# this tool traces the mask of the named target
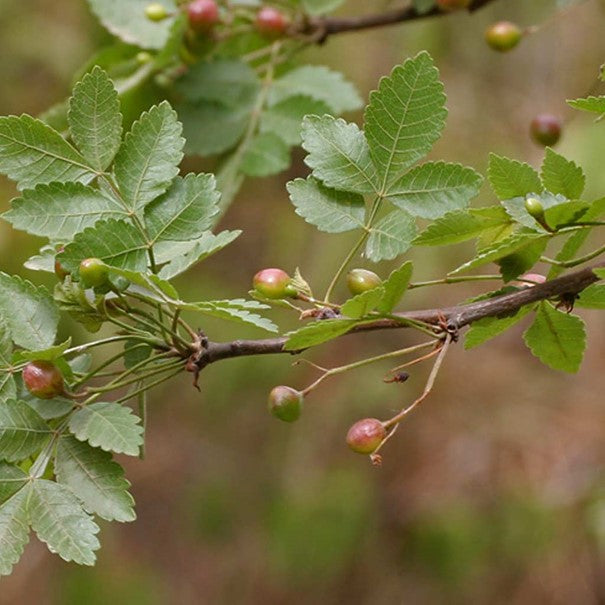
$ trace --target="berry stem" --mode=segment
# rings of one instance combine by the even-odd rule
[[[182,368],[180,366],[176,371],[172,373],[157,379],[157,380],[150,383],[145,384],[140,388],[116,400],[115,399],[115,403],[123,403],[134,397],[139,395],[141,393],[145,392],[158,385],[168,380],[182,372]]]
[[[543,262],[560,267],[569,268],[577,266],[595,258],[605,252],[605,245],[581,257],[575,259],[564,261],[560,261],[543,256],[539,259]]]

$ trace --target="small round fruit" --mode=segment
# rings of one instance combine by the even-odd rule
[[[302,393],[290,387],[281,385],[273,388],[269,395],[268,402],[268,408],[271,414],[282,421],[289,422],[294,422],[300,417],[302,410],[303,397]]]
[[[290,24],[289,19],[280,11],[271,7],[264,7],[259,10],[256,16],[255,24],[258,31],[266,35],[273,36],[278,36],[284,33]]]
[[[145,14],[148,19],[152,21],[161,21],[165,19],[169,16],[167,11],[165,7],[160,3],[156,2],[148,4],[145,8]]]
[[[348,288],[352,294],[357,295],[381,285],[382,281],[378,275],[371,271],[363,269],[352,269],[347,275],[346,280]]]
[[[366,418],[359,421],[352,425],[347,434],[346,441],[349,448],[358,453],[363,454],[370,454],[374,452],[387,435],[386,430],[381,421],[374,418]]]
[[[500,21],[490,26],[485,33],[485,38],[488,45],[493,49],[500,52],[506,52],[511,50],[519,44],[523,34],[522,30],[514,23],[507,21]]]
[[[42,399],[50,399],[60,395],[64,394],[64,384],[62,375],[58,368],[50,361],[40,360],[28,363],[23,369],[22,376],[25,386],[30,393],[35,396]]]
[[[135,58],[138,64],[143,65],[149,63],[153,60],[153,56],[148,52],[146,51],[141,51],[137,53]]]
[[[458,10],[468,8],[472,0],[437,0],[437,5],[441,10],[450,11]]]
[[[544,218],[544,209],[542,204],[540,200],[536,198],[530,197],[525,200],[524,206],[527,212],[534,218],[539,221],[542,221]]]
[[[557,116],[550,114],[540,114],[533,119],[530,124],[530,133],[532,138],[537,144],[545,146],[551,146],[556,144],[560,138],[562,129],[562,125],[561,121]]]
[[[256,273],[253,279],[253,288],[260,294],[266,298],[273,299],[280,299],[296,295],[295,289],[290,285],[291,280],[290,276],[283,270],[276,268],[267,268]]]
[[[108,280],[108,267],[101,259],[95,258],[88,258],[81,261],[79,268],[79,273],[82,283],[89,288],[99,287],[105,285]]]
[[[194,30],[200,32],[205,32],[215,24],[219,19],[219,11],[215,0],[195,0],[187,6],[187,14],[189,26]]]

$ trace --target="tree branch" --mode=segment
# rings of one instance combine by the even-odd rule
[[[330,35],[391,25],[433,17],[450,15],[452,11],[445,11],[436,6],[424,13],[419,13],[412,5],[407,7],[380,13],[369,14],[357,17],[318,17],[307,20],[300,28],[301,33],[315,37],[319,43],[323,43]],[[467,10],[471,13],[496,0],[473,0]]]
[[[445,319],[453,328],[458,329],[486,317],[506,316],[515,312],[525,305],[548,299],[569,295],[573,297],[587,287],[600,279],[594,274],[593,269],[605,267],[605,262],[597,265],[573,272],[545,283],[523,288],[516,292],[468,304],[439,309],[429,309],[396,313],[397,317],[419,321],[434,325]],[[209,342],[196,364],[200,370],[210,364],[220,360],[237,357],[284,353],[293,354],[298,352],[287,351],[283,348],[288,338],[281,337],[277,338],[253,340],[237,340],[229,342]],[[409,327],[399,321],[387,319],[380,319],[351,330],[348,334],[361,332]]]

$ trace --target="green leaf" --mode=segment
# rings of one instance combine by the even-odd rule
[[[168,102],[164,101],[146,112],[133,125],[119,150],[114,163],[115,176],[125,203],[129,209],[135,211],[140,209],[167,190],[173,179],[178,173],[178,166],[183,156],[184,140],[181,136],[182,126],[178,121],[176,112],[171,108]]]
[[[59,317],[59,313],[50,294],[43,286],[36,287],[30,282],[24,280],[17,276],[11,276],[0,272],[0,313],[9,329],[13,341],[16,345],[30,349],[44,348],[52,345],[55,339]]]
[[[441,217],[449,212],[466,208],[470,200],[478,194],[483,178],[472,169],[456,164],[441,162],[429,162],[415,168],[408,172],[390,187],[388,193],[388,198],[394,205],[407,211],[412,215],[424,218],[435,219]]]
[[[58,482],[67,485],[83,503],[86,511],[98,515],[102,518],[111,521],[127,522],[135,520],[136,516],[133,508],[134,500],[127,490],[131,484],[123,477],[124,472],[121,466],[112,460],[111,454],[95,448],[72,437],[66,436],[60,439],[57,445],[55,464],[55,470]]]
[[[548,238],[543,238],[519,249],[512,253],[501,258],[496,261],[499,266],[504,281],[508,282],[530,269],[539,261],[548,243]]]
[[[104,322],[105,318],[87,298],[85,292],[77,282],[72,282],[69,277],[55,286],[54,297],[59,309],[68,313],[79,323],[89,331],[94,333],[98,331]]]
[[[539,234],[524,231],[512,234],[504,239],[482,249],[476,257],[460,266],[449,274],[456,274],[466,270],[472,269],[490,262],[494,262],[514,253],[521,251],[525,248],[533,245],[542,240],[547,240],[549,236],[543,236]]]
[[[572,107],[576,109],[593,113],[601,114],[605,114],[605,96],[601,96],[597,97],[593,96],[589,96],[585,98],[580,98],[573,100],[568,100],[567,103]]]
[[[264,177],[280,173],[286,170],[290,164],[290,153],[288,145],[282,141],[282,139],[275,134],[267,132],[254,136],[247,147],[242,159],[241,170],[244,174],[254,177]]]
[[[218,212],[218,202],[220,195],[216,188],[216,182],[214,176],[210,174],[196,174],[190,173],[183,178],[177,177],[167,192],[148,205],[145,209],[145,221],[149,236],[154,243],[164,240],[187,241],[196,240],[213,225],[213,218]]]
[[[121,143],[122,127],[122,119],[118,94],[106,72],[96,65],[74,88],[67,115],[72,138],[82,154],[96,170],[103,171],[110,165]]]
[[[160,278],[168,280],[182,273],[197,263],[226,247],[240,235],[242,231],[237,230],[233,231],[223,231],[216,235],[209,232],[204,233],[198,240],[191,242],[161,242],[155,247],[156,261],[160,264],[166,260],[171,259],[168,263],[164,265],[158,274]],[[179,252],[175,251],[179,245]]]
[[[384,296],[384,290],[382,286],[377,286],[377,287],[361,293],[347,300],[342,306],[341,311],[344,316],[353,319],[358,319],[367,315],[374,310]]]
[[[326,115],[322,117],[316,116],[308,116],[304,119],[302,129],[303,147],[308,153],[305,162],[313,171],[313,175],[327,186],[335,189],[360,193],[372,193],[377,190],[376,171],[371,160],[367,141],[362,131],[354,124]]]
[[[311,98],[307,96],[298,95],[286,99],[263,112],[259,126],[260,133],[269,132],[281,138],[283,142],[290,146],[300,145],[302,140],[301,134],[301,130],[303,118],[307,115],[322,115],[330,113],[330,108],[326,103]]]
[[[343,192],[328,188],[312,177],[305,179],[298,178],[286,184],[290,198],[296,209],[297,214],[322,231],[330,233],[338,233],[364,227],[366,209],[363,197],[357,194]]]
[[[259,308],[258,306],[250,306],[257,301],[245,301],[249,304],[243,307],[237,304],[237,301],[221,300],[217,301],[204,301],[190,305],[186,305],[182,308],[191,308],[202,314],[223,319],[251,325],[273,333],[278,332],[278,327],[270,320],[255,313],[251,313],[247,308]],[[267,308],[264,305],[260,308]]]
[[[20,467],[4,462],[0,462],[0,503],[4,502],[23,487],[28,480],[28,475]],[[0,558],[2,549],[0,548]],[[0,544],[2,543],[0,539]]]
[[[288,339],[284,346],[284,350],[295,351],[318,345],[338,337],[348,332],[354,327],[364,322],[354,319],[328,319],[314,322],[288,334]]]
[[[511,224],[510,218],[502,207],[495,206],[464,211],[455,211],[447,214],[433,223],[416,238],[413,243],[419,246],[440,246],[458,243],[481,236],[485,232],[497,227],[506,226]]]
[[[593,268],[593,273],[599,277],[599,279],[605,279],[605,268],[595,268],[594,270]]]
[[[488,179],[493,191],[499,200],[506,200],[517,197],[522,197],[530,193],[539,194],[543,189],[538,173],[530,166],[526,164],[490,153],[488,171]]]
[[[201,61],[191,66],[182,77],[175,82],[175,90],[191,103],[206,102],[217,103],[233,110],[240,110],[244,108],[251,110],[254,104],[260,88],[260,82],[256,73],[248,64],[241,60],[224,58],[211,61]]]
[[[575,199],[580,197],[584,190],[585,184],[585,177],[581,168],[571,161],[558,154],[551,149],[547,148],[541,171],[541,178],[544,188],[554,194],[560,194],[569,199]]]
[[[128,223],[112,219],[107,221],[102,221],[76,235],[72,243],[68,244],[57,257],[60,262],[66,270],[73,272],[77,270],[81,261],[87,258],[99,258],[109,265],[136,271],[143,271],[147,265],[147,252],[148,246],[143,236],[136,227]]]
[[[311,15],[319,15],[328,13],[334,10],[343,4],[345,0],[301,0],[305,12]]]
[[[522,320],[532,309],[532,305],[528,305],[518,310],[513,316],[503,317],[487,317],[479,320],[473,323],[465,336],[464,343],[464,348],[469,349],[477,346],[495,337],[511,328]]]
[[[391,313],[392,311],[399,302],[407,290],[412,276],[413,268],[412,262],[406,261],[402,266],[392,272],[387,279],[382,285],[384,292],[379,304],[378,305],[378,311],[382,313]]]
[[[11,358],[12,348],[12,344],[11,335],[8,326],[3,318],[0,318],[0,403],[10,399],[14,399],[16,395],[16,387],[12,371],[12,362]]]
[[[99,402],[85,406],[72,415],[69,422],[69,430],[81,441],[86,441],[94,447],[99,447],[103,450],[135,456],[139,455],[139,449],[143,442],[143,428],[140,424],[140,419],[127,407],[116,403],[106,402]]]
[[[145,17],[145,7],[149,4],[149,0],[88,0],[91,10],[105,27],[113,34],[125,42],[149,49],[161,49],[166,43],[169,37],[171,26],[175,18],[169,18],[160,22],[153,22]],[[168,14],[179,14],[174,0],[160,0]]]
[[[439,80],[439,73],[428,53],[424,51],[394,68],[390,76],[381,79],[378,90],[370,93],[370,101],[365,113],[365,128],[372,158],[376,167],[382,178],[383,189],[389,190],[394,182],[400,178],[402,173],[427,154],[440,136],[444,126],[447,113],[442,84]]]
[[[413,0],[413,5],[417,13],[422,15],[427,13],[435,7],[435,0]]]
[[[345,80],[341,73],[330,70],[324,66],[304,65],[288,72],[282,77],[275,80],[269,93],[268,102],[270,107],[292,97],[303,95],[326,104],[337,114],[358,109],[363,105],[362,101],[354,86]]]
[[[578,307],[592,309],[605,309],[605,285],[601,284],[594,284],[589,286],[580,293],[575,305]]]
[[[568,226],[576,224],[577,222],[585,220],[586,215],[590,209],[590,203],[577,200],[573,200],[566,203],[557,205],[550,208],[546,209],[544,214],[547,224],[552,228],[556,230]]]
[[[0,506],[0,575],[10,575],[13,565],[17,563],[23,553],[25,547],[29,541],[29,530],[27,510],[27,491],[24,489],[14,495]]]
[[[51,434],[51,430],[39,415],[23,401],[13,400],[0,402],[0,459],[11,461],[20,461],[38,451],[48,439]]]
[[[365,256],[369,259],[375,262],[392,259],[408,250],[412,244],[417,232],[415,223],[413,217],[406,212],[401,210],[396,210],[388,214],[370,228],[370,233],[365,250]]]
[[[39,360],[56,361],[63,356],[64,352],[71,346],[71,337],[60,344],[36,350],[18,350],[13,356],[13,363],[21,363],[22,361],[35,360]],[[66,364],[69,373],[72,369]]]
[[[11,200],[12,208],[1,216],[16,228],[36,235],[45,236],[55,241],[69,241],[76,234],[93,225],[100,220],[127,218],[127,213],[116,201],[105,195],[100,191],[79,183],[53,183],[38,185],[35,189],[24,191],[22,197]]]
[[[94,169],[86,164],[86,160],[57,132],[41,121],[26,115],[18,116],[0,117],[0,172],[17,182],[19,189],[30,189],[41,183],[75,181],[88,182],[96,176]]]
[[[526,208],[526,197],[515,197],[501,202],[506,211],[512,219],[524,226],[541,233],[547,233],[546,229],[538,223],[534,217],[529,214]],[[567,199],[560,195],[554,195],[549,192],[545,191],[539,194],[533,194],[529,197],[539,200],[545,211],[555,206],[570,203]]]
[[[547,302],[541,302],[534,321],[524,334],[524,340],[534,356],[538,357],[543,363],[556,370],[560,370],[572,373],[577,372],[581,364],[586,344],[586,337],[584,323],[579,317],[559,311]]]
[[[23,490],[27,492],[29,518],[32,527],[39,539],[46,544],[51,552],[56,553],[63,559],[85,565],[93,565],[96,558],[94,552],[101,546],[96,536],[99,528],[82,508],[75,495],[66,487],[52,481],[38,479],[33,481]]]

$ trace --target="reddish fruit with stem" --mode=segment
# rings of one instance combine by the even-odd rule
[[[532,138],[537,144],[545,146],[551,146],[556,144],[560,138],[562,129],[562,125],[561,121],[557,116],[550,114],[539,114],[530,122],[530,133]]]
[[[500,52],[508,52],[517,46],[522,38],[523,32],[516,24],[508,21],[500,21],[490,26],[485,33],[485,38],[488,45],[493,49]]]
[[[264,7],[259,10],[256,16],[255,24],[258,31],[269,36],[278,36],[284,33],[290,24],[289,20],[280,10],[270,7]]]
[[[303,397],[302,393],[288,386],[280,385],[273,388],[269,395],[268,402],[268,408],[271,414],[282,421],[289,422],[294,422],[300,417],[302,410]]]
[[[366,418],[357,422],[349,429],[346,439],[347,445],[355,452],[362,454],[369,454],[373,453],[386,437],[386,430],[383,424],[380,420],[373,418]]]
[[[353,269],[347,274],[346,281],[348,288],[352,294],[356,295],[379,286],[382,282],[381,278],[375,273],[371,271],[363,269]]]
[[[95,258],[88,258],[81,261],[79,268],[79,274],[83,284],[88,288],[99,287],[105,285],[108,281],[108,267],[101,259]]]
[[[33,395],[42,399],[50,399],[60,395],[64,394],[64,386],[63,377],[60,371],[52,362],[43,360],[29,362],[24,368],[22,374],[23,381],[28,391]]]
[[[291,277],[284,271],[277,268],[267,268],[256,273],[253,279],[253,288],[260,294],[266,298],[273,299],[280,299],[296,295],[296,290],[291,284]]]
[[[189,26],[194,30],[200,32],[206,31],[214,25],[219,19],[219,12],[217,4],[214,0],[195,0],[187,6],[187,14]]]

